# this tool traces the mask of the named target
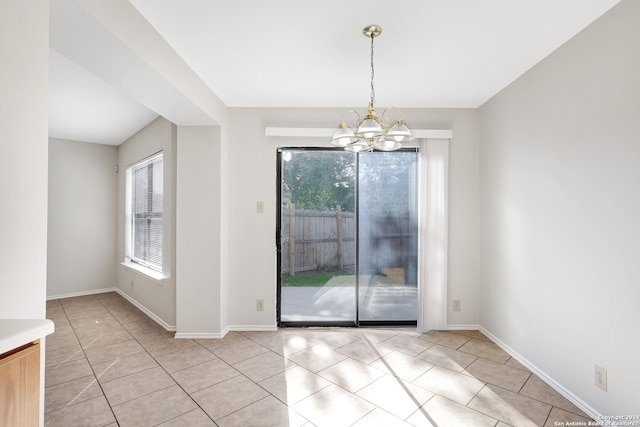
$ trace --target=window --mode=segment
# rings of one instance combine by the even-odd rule
[[[127,192],[127,199],[126,256],[129,261],[162,273],[163,243],[163,154],[161,152],[127,168],[126,178]]]

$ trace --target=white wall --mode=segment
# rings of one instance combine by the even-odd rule
[[[117,287],[153,314],[166,328],[175,328],[176,323],[175,254],[175,222],[176,126],[164,118],[158,118],[118,147],[118,162],[119,166],[117,208],[118,215],[117,228]],[[147,276],[122,265],[125,254],[125,200],[126,168],[159,151],[163,151],[163,272],[165,278],[161,284]]]
[[[49,143],[49,182],[47,278],[47,297],[86,292],[115,287],[116,283],[116,249],[117,181],[118,176],[112,169],[118,162],[118,148],[113,146],[50,138]]]
[[[226,333],[228,302],[227,292],[226,235],[225,223],[226,219],[225,180],[225,147],[219,127],[189,127],[179,126],[178,130],[177,197],[177,238],[176,242],[177,264],[177,330],[176,337],[207,338],[221,337]]]
[[[640,350],[637,329],[640,324],[640,261],[640,164],[639,124],[640,112],[640,1],[625,0],[480,108],[481,142],[481,302],[480,323],[492,334],[592,409],[603,415],[640,413],[640,366],[637,361]],[[602,365],[608,372],[608,393],[594,386],[594,364]]]
[[[300,141],[292,140],[267,140],[264,135],[264,126],[301,127],[332,127],[338,125],[343,109],[267,109],[235,108],[230,110],[229,133],[232,142],[229,146],[229,201],[228,205],[229,225],[228,256],[229,260],[229,324],[233,327],[266,327],[275,325],[276,309],[276,263],[275,240],[276,206],[276,147],[312,145],[330,147],[329,140]],[[475,110],[424,109],[402,110],[409,127],[431,129],[453,129],[454,137],[451,142],[450,163],[450,203],[449,286],[448,293],[450,298],[461,298],[462,312],[448,312],[448,325],[478,325],[479,236],[478,223],[479,214],[478,139],[477,114]],[[255,310],[257,298],[265,299],[265,312]],[[256,214],[257,201],[265,201],[265,214]]]
[[[0,42],[0,150],[3,159],[0,176],[0,318],[45,318],[47,247],[47,223],[48,103],[49,3],[45,1],[30,0],[18,1],[0,1],[0,26],[2,34]]]

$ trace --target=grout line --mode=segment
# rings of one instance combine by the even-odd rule
[[[65,305],[60,302],[66,317],[70,324],[71,329],[73,332],[81,347],[80,351],[82,351],[85,360],[89,366],[94,376],[94,380],[90,384],[90,386],[93,382],[97,382],[98,386],[99,387],[103,397],[109,408],[112,414],[114,420],[117,422],[117,418],[105,394],[101,384],[97,380],[94,368],[89,362],[83,347],[80,343],[80,340],[76,332],[75,327],[71,323],[68,317],[67,312],[64,306]],[[104,305],[94,297],[98,303],[104,307]]]
[[[94,375],[94,379],[80,392],[66,405],[64,406],[66,407],[70,406],[93,384],[97,382],[99,378],[111,368],[115,363],[119,361],[119,358],[118,358],[112,362],[101,374],[96,377]]]
[[[118,319],[116,315],[111,312],[108,307],[104,307],[113,315],[117,322],[121,324],[133,338],[154,361],[158,366],[161,369],[169,376],[176,386],[180,388],[191,401],[216,425],[217,425],[213,419],[184,388],[181,384],[176,381],[172,374],[167,371],[162,364],[158,362],[157,357],[163,356],[165,354],[156,356],[150,353],[146,346],[139,341],[137,337],[132,334]],[[215,354],[201,344],[197,340],[193,339],[190,341],[192,341],[211,353],[215,357],[219,359]],[[190,411],[179,415],[171,419],[178,418],[193,411]],[[137,310],[140,310],[127,301],[126,303],[130,305]],[[165,353],[167,354],[171,354],[175,352]],[[163,422],[171,421],[169,420],[164,420]],[[141,395],[135,399],[142,397]],[[134,398],[129,401],[135,400]],[[176,350],[177,352],[181,350]],[[111,404],[109,404],[110,408]]]
[[[215,423],[215,422],[211,417],[179,383],[174,379],[173,375],[166,370],[158,361],[158,358],[182,351],[179,349],[155,356],[138,340],[140,335],[135,336],[130,332],[109,307],[116,308],[122,308],[131,306],[133,309],[140,310],[124,299],[122,299],[122,304],[116,305],[115,300],[107,299],[102,300],[94,297],[94,301],[106,309],[109,314],[114,317],[118,324],[123,327],[136,343],[138,343],[142,348],[161,369],[172,379],[173,383],[179,387],[196,405],[205,415]],[[468,404],[476,398],[480,392],[486,388],[495,386],[513,393],[524,398],[530,399],[549,406],[550,410],[547,414],[546,421],[549,421],[554,408],[574,414],[578,416],[584,417],[584,415],[575,413],[575,412],[560,408],[548,402],[541,401],[535,398],[521,394],[526,384],[535,374],[529,371],[527,377],[518,391],[514,392],[505,388],[488,381],[482,381],[483,385],[480,389],[467,403],[467,405],[461,405],[476,412],[490,417],[495,420],[495,417],[478,411],[473,408],[469,408]],[[248,377],[238,370],[234,365],[230,364],[223,359],[217,356],[216,353],[208,348],[196,339],[192,339],[190,340],[207,351],[216,358],[215,360],[219,360],[235,370],[246,379],[266,392],[267,396],[225,415],[226,417],[249,406],[266,399],[271,396],[275,398],[279,402],[286,406],[288,410],[293,411],[298,414],[304,419],[309,421],[306,417],[291,408],[294,404],[289,404],[279,399],[257,382]],[[381,354],[372,346],[372,342],[365,337],[358,337],[358,339],[368,343],[372,350],[379,356],[377,360],[382,360],[387,366],[390,373],[386,373],[381,377],[369,383],[366,387],[385,376],[389,376],[399,382],[400,384],[418,407],[418,409],[410,414],[409,417],[414,415],[418,411],[422,411],[423,415],[427,417],[433,423],[435,422],[426,412],[423,408],[424,404],[420,405],[416,399],[407,388],[402,379],[394,376],[394,371]],[[89,365],[93,373],[94,379],[79,393],[65,406],[65,408],[75,403],[80,396],[84,393],[95,383],[97,383],[113,415],[114,419],[118,422],[112,407],[105,395],[102,386],[98,380],[122,358],[118,357],[106,368],[97,376],[93,366],[89,362]],[[467,367],[481,359],[486,360],[500,364],[500,363],[490,359],[486,359],[477,355],[460,350],[461,347],[474,340],[482,342],[494,343],[488,338],[485,340],[471,336],[458,333],[455,331],[452,332],[455,333],[466,338],[466,341],[457,347],[453,348],[439,343],[426,340],[424,341],[432,345],[425,350],[425,351],[434,346],[439,345],[445,347],[454,351],[458,351],[475,357],[474,361],[467,365]],[[291,363],[308,371],[314,375],[318,375],[318,373],[314,372],[290,359],[290,357],[303,351],[311,349],[313,345],[307,347],[286,356],[275,351],[252,338],[240,332],[238,332],[241,336],[262,347],[266,351],[257,356],[268,354],[269,352],[277,355],[282,358],[282,360]],[[100,335],[85,346],[80,345],[80,349],[55,367],[48,367],[45,369],[56,369],[67,363],[72,358],[82,351],[84,359],[88,364],[88,359],[86,353],[87,348],[96,341],[101,338],[104,334]],[[64,326],[69,326],[79,343],[79,341],[75,326],[70,322],[65,305],[60,302],[59,305],[65,318],[59,320],[62,321],[66,320],[69,324]],[[174,374],[190,368],[199,366],[210,361],[207,361],[175,371]],[[280,374],[286,373],[288,368],[284,367],[282,371],[275,374],[267,378],[260,380],[261,382]],[[436,366],[456,373],[460,373],[434,363],[424,360],[434,365],[424,373]],[[430,398],[425,401],[425,404],[430,401],[437,396],[447,399],[445,396],[432,392],[433,394]],[[303,400],[311,397],[323,390],[323,388],[308,395],[296,402],[297,403]],[[395,333],[392,337],[386,339],[389,339],[402,334],[402,331],[394,331]],[[88,297],[77,297],[79,301],[89,301]],[[347,355],[344,355],[346,359],[354,360],[363,363],[358,360]],[[410,357],[416,358],[417,357],[400,351],[400,353]],[[326,369],[343,361],[341,360],[322,369]],[[304,335],[297,335],[307,340],[311,337]],[[178,418],[193,411],[189,411],[184,414],[179,415],[171,419]],[[128,402],[135,400],[148,395],[139,396],[134,399],[129,400]],[[372,411],[369,411],[360,418],[360,420],[368,415]],[[347,392],[366,400],[355,393],[351,393],[348,389]],[[374,407],[379,409],[386,412],[385,410],[374,404]],[[68,309],[74,308],[74,312],[76,307],[69,304]],[[508,359],[500,365],[507,366]],[[340,386],[332,381],[328,380],[330,384]],[[344,346],[341,346],[330,350],[335,351]],[[315,335],[321,334],[325,331],[321,330]],[[136,320],[135,322],[126,322],[129,323],[136,323],[140,321]],[[222,384],[225,381],[222,381],[216,384]],[[384,340],[378,344],[383,345]],[[350,333],[354,331],[350,330],[346,331]],[[239,361],[234,364],[240,363],[244,360]],[[407,382],[413,384],[412,380]],[[336,330],[331,330],[331,332],[336,332]],[[364,365],[369,365],[374,362],[369,363]],[[109,303],[113,301],[114,305]],[[423,335],[416,338],[422,338]],[[136,373],[145,371],[145,370],[136,372]],[[162,422],[170,421],[168,419]],[[83,306],[79,303],[79,307]],[[344,345],[352,344],[352,342]],[[236,374],[233,378],[237,378]],[[120,378],[127,378],[125,376]],[[475,378],[472,374],[471,377]]]
[[[377,360],[382,360],[382,362],[389,371],[391,379],[395,379],[397,383],[401,386],[404,391],[417,406],[417,410],[411,413],[409,417],[416,413],[418,411],[422,412],[425,418],[433,425],[438,425],[423,408],[424,404],[420,404],[420,403],[404,383],[404,381],[399,377],[395,375],[395,371],[384,358],[375,347],[368,339],[364,338],[364,340],[372,351],[379,357]],[[420,378],[420,377],[431,370],[435,365],[434,365],[415,379]],[[412,382],[413,381],[407,381],[417,387],[420,387]],[[380,343],[380,345],[384,345],[385,340]],[[376,408],[378,406],[372,402]],[[434,397],[433,396],[427,400],[427,401]],[[438,394],[431,392],[435,395]],[[392,337],[388,339],[394,338]],[[416,356],[409,356],[412,357]]]

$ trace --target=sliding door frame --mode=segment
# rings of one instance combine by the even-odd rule
[[[340,148],[326,147],[302,147],[289,146],[285,147],[278,147],[276,155],[276,237],[276,248],[277,254],[276,261],[277,265],[276,286],[277,286],[276,319],[278,327],[357,327],[358,304],[358,282],[356,273],[356,282],[354,290],[356,299],[356,315],[354,321],[282,321],[282,272],[281,268],[282,264],[282,244],[281,240],[282,234],[281,230],[282,226],[282,190],[281,186],[282,178],[282,153],[286,150],[311,151],[344,151]],[[358,251],[357,230],[356,226],[356,270],[357,272],[357,255]],[[357,213],[357,179],[356,181],[355,195],[356,199],[355,205]],[[356,160],[356,173],[358,172]]]
[[[282,321],[282,229],[282,153],[286,150],[313,151],[342,151],[342,148],[326,147],[306,147],[285,146],[277,148],[276,157],[276,259],[277,266],[276,288],[276,320],[278,327],[362,327],[385,326],[417,326],[420,309],[420,297],[417,301],[416,320],[371,320],[363,321],[359,320],[360,312],[360,289],[359,258],[360,254],[359,223],[359,199],[358,195],[359,187],[359,153],[355,153],[355,201],[354,205],[355,225],[355,284],[354,288],[355,296],[355,319],[351,321]],[[420,146],[402,148],[397,152],[413,152],[418,153],[418,168],[420,168]],[[418,293],[420,293],[420,280],[417,280]],[[419,252],[416,260],[420,259]],[[420,184],[416,182],[418,189]]]

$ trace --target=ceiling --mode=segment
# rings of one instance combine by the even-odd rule
[[[370,40],[361,34],[367,24],[379,24],[384,31],[375,41],[375,85],[377,106],[477,108],[616,4],[619,0],[432,0],[327,0],[319,2],[301,2],[297,0],[129,0],[135,13],[139,13],[227,107],[366,107],[370,90]],[[81,16],[75,0],[51,0],[50,136],[61,138],[118,145],[161,113],[151,102],[126,84],[127,75],[115,76],[118,71],[115,67],[107,79],[95,68],[87,71],[84,59],[94,54],[88,49],[70,49],[69,45],[79,40],[102,40],[100,36],[84,37],[78,33],[94,34],[91,25],[100,26],[99,20]],[[96,44],[101,56],[108,57],[111,53],[106,43]],[[65,38],[61,34],[70,28],[77,28]]]

